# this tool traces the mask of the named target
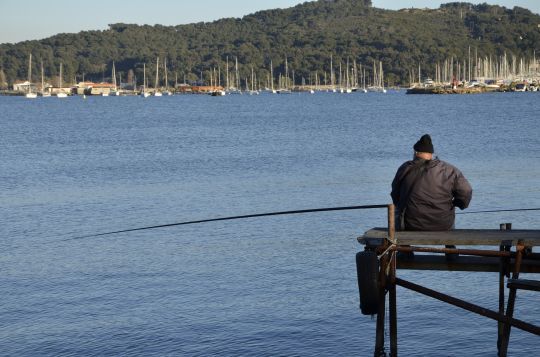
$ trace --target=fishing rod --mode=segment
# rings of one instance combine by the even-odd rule
[[[115,231],[69,238],[61,241],[69,241],[90,238],[98,237],[117,234],[131,232],[178,226],[198,224],[211,222],[235,220],[252,218],[274,216],[312,213],[323,212],[353,210],[363,210],[370,209],[387,208],[389,205],[365,205],[361,206],[352,206],[338,207],[322,208],[274,212],[266,213],[243,215],[208,219],[189,221],[167,224],[136,228]]]
[[[131,232],[164,228],[177,226],[198,224],[221,221],[225,221],[245,219],[263,217],[285,215],[301,214],[323,212],[353,210],[360,210],[386,208],[390,205],[363,205],[361,206],[350,206],[310,209],[274,212],[266,213],[243,215],[226,217],[189,221],[167,224],[135,228],[108,232],[81,236],[65,239],[61,241],[68,241],[84,239],[104,236]],[[529,211],[540,211],[540,208],[524,208],[522,209],[504,209],[464,212],[458,212],[457,215],[490,213]]]

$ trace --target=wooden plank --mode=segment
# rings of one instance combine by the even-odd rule
[[[508,230],[504,231],[500,230],[462,229],[458,229],[450,231],[438,231],[434,232],[424,231],[398,231],[394,233],[398,244],[403,245],[454,245],[458,246],[469,245],[488,245],[499,246],[503,240],[511,241],[512,245],[516,245],[519,240],[523,240],[525,246],[529,247],[540,246],[540,230]],[[382,239],[388,236],[388,228],[373,228],[365,233],[363,236],[357,239],[361,244],[365,244],[369,239]]]

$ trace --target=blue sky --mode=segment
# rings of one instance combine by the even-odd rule
[[[99,0],[86,1],[68,0],[24,0],[0,0],[0,13],[2,17],[0,24],[0,43],[11,42],[45,38],[61,32],[78,32],[84,30],[101,30],[106,29],[108,24],[122,22],[126,23],[176,25],[204,21],[211,21],[225,17],[240,17],[259,10],[290,7],[303,2],[296,0],[232,0],[228,1],[218,0],[137,0],[121,1]],[[426,0],[373,0],[374,7],[393,9],[413,7],[437,7],[442,3],[452,2],[457,0],[438,1]],[[489,0],[475,1],[471,3],[482,3],[499,4],[510,8],[516,6],[527,8],[536,13],[540,13],[540,0]]]

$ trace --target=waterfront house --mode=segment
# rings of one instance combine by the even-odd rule
[[[13,85],[13,90],[17,92],[27,93],[32,92],[36,93],[37,89],[37,88],[35,84],[28,81],[23,81],[25,82],[15,82]]]

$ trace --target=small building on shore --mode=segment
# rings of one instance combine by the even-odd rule
[[[188,93],[187,88],[188,87],[181,87],[179,91],[179,92],[183,93],[202,94],[207,94],[220,91],[222,91],[225,89],[221,86],[189,86],[190,90]]]
[[[52,95],[56,95],[59,93],[64,93],[68,95],[70,95],[76,93],[76,88],[68,87],[50,87],[46,89],[46,93],[48,89],[48,93]]]
[[[37,87],[35,84],[28,81],[23,81],[25,82],[15,82],[13,85],[13,91],[18,92],[26,93],[33,92],[37,92]]]
[[[103,82],[99,83],[89,82],[79,82],[76,87],[76,91],[78,95],[104,95],[102,94],[109,95],[112,91],[116,90],[116,86],[114,84],[110,83]]]

